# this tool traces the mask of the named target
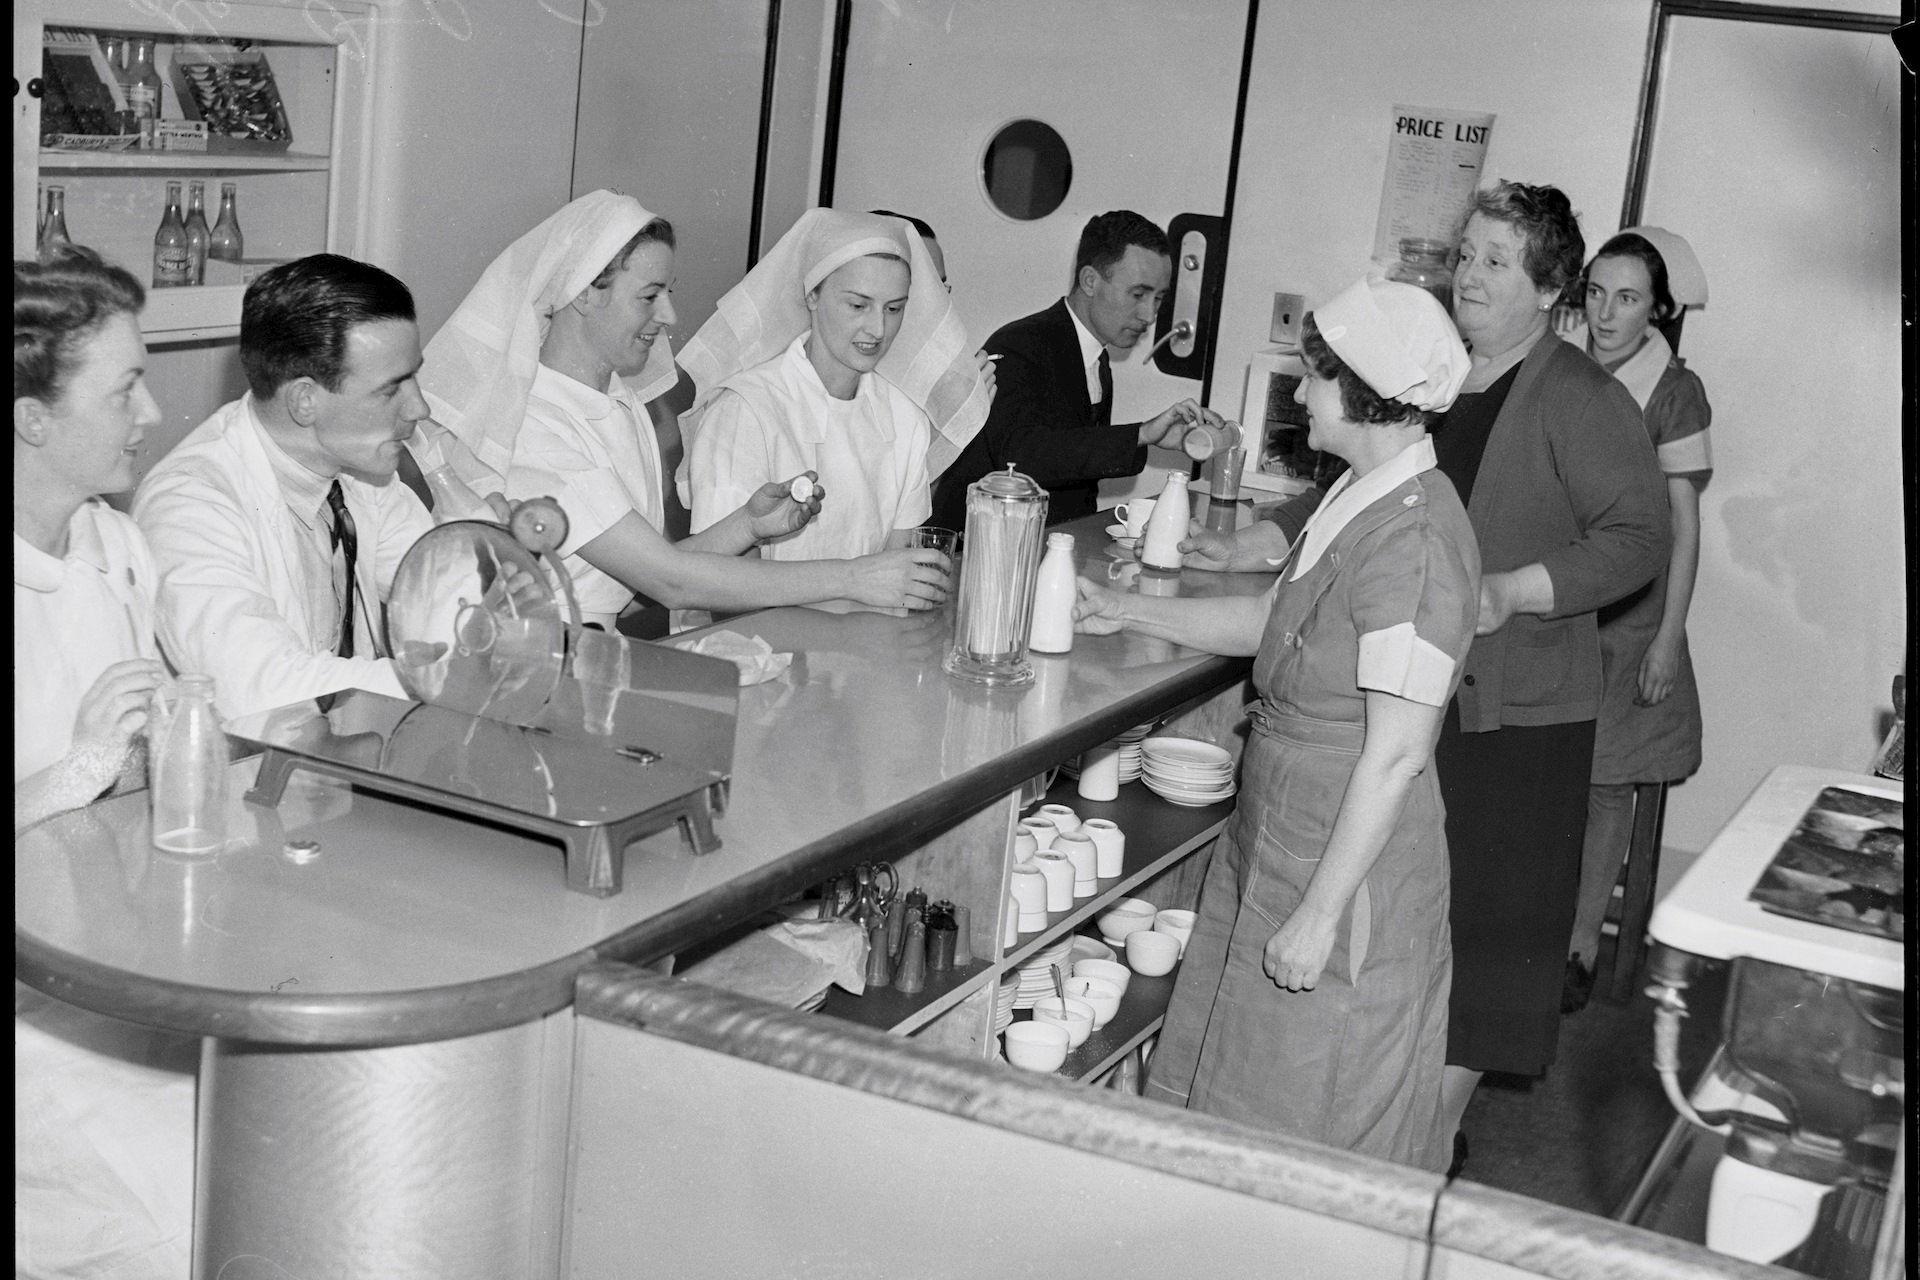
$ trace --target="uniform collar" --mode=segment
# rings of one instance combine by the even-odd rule
[[[1660,331],[1649,325],[1645,340],[1637,351],[1610,371],[1630,392],[1643,411],[1673,356],[1671,348]]]
[[[1104,348],[1100,341],[1077,315],[1064,297],[1061,304],[1072,322],[1080,348],[1083,366],[1090,367],[1096,364]]]
[[[823,443],[827,440],[829,415],[835,406],[854,406],[871,399],[873,374],[860,374],[855,396],[850,400],[839,400],[828,391],[808,356],[805,345],[809,335],[803,332],[790,343],[781,358],[783,372],[802,400],[803,411],[795,415],[792,427],[797,438],[813,443]],[[890,414],[869,412],[867,416],[876,430],[889,441],[895,438]]]
[[[571,415],[587,421],[599,421],[611,416],[616,400],[633,406],[635,399],[617,372],[611,375],[608,388],[604,393],[542,363],[537,369],[529,391]]]
[[[1314,565],[1334,540],[1354,518],[1405,482],[1437,465],[1432,436],[1423,436],[1394,457],[1356,480],[1352,471],[1345,473],[1331,488],[1302,531],[1300,551],[1288,576],[1289,580],[1298,579]]]
[[[67,561],[79,560],[104,573],[108,568],[108,557],[97,523],[98,511],[106,505],[97,497],[84,501],[70,518],[67,531],[67,551],[65,557],[54,557],[34,546],[16,532],[14,536],[14,580],[16,585],[45,593],[57,592],[64,583]]]

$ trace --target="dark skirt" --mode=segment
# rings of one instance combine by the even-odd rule
[[[1461,733],[1456,705],[1450,706],[1435,752],[1450,858],[1453,961],[1447,1063],[1476,1070],[1538,1076],[1554,1061],[1560,1018],[1560,1000],[1578,891],[1595,733],[1594,721],[1531,727],[1507,726],[1489,733]]]

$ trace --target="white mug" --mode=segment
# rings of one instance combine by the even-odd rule
[[[1071,807],[1061,804],[1043,804],[1038,811],[1038,815],[1050,818],[1056,828],[1056,835],[1063,835],[1073,832],[1080,826],[1081,820]]]
[[[1145,529],[1157,501],[1155,497],[1140,497],[1117,505],[1113,510],[1114,518],[1124,525],[1128,538],[1138,538]]]
[[[1099,878],[1112,878],[1122,874],[1124,863],[1125,835],[1117,825],[1108,819],[1095,818],[1086,820],[1082,828],[1093,840],[1097,851],[1096,873]]]
[[[1119,749],[1110,743],[1087,750],[1081,757],[1077,791],[1081,797],[1101,802],[1114,800],[1118,797],[1119,777]]]

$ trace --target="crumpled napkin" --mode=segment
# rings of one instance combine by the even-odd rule
[[[868,939],[857,924],[847,919],[827,920],[792,920],[757,931],[676,976],[788,1007],[798,1007],[834,983],[857,995],[863,994]]]
[[[733,662],[739,671],[739,685],[743,687],[774,679],[788,668],[795,656],[789,652],[775,653],[764,639],[724,630],[697,639],[672,642],[671,647]]]

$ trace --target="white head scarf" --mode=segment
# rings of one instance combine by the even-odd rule
[[[1652,226],[1637,226],[1625,229],[1619,234],[1635,234],[1648,241],[1661,256],[1667,268],[1669,291],[1679,307],[1705,307],[1709,298],[1706,278],[1696,255],[1684,238],[1663,228]]]
[[[519,239],[491,263],[465,299],[427,345],[419,381],[440,421],[485,463],[504,476],[508,471],[552,314],[579,295],[653,216],[632,197],[601,189],[574,200]],[[671,389],[677,376],[669,342],[663,333],[654,343],[644,370],[625,381],[641,403]]]
[[[918,233],[902,219],[822,208],[808,210],[739,283],[718,301],[716,312],[683,348],[679,362],[699,388],[695,404],[680,421],[689,456],[704,410],[727,379],[778,356],[812,325],[805,295],[840,266],[860,256],[881,253],[904,257],[910,265],[909,293],[901,327],[876,371],[927,413],[935,432],[926,460],[929,474],[936,476],[953,462],[986,420],[989,401],[964,326]]]
[[[1450,407],[1467,376],[1471,364],[1468,353],[1440,302],[1424,289],[1404,283],[1363,279],[1314,310],[1315,323],[1330,348],[1381,397],[1438,413]]]

